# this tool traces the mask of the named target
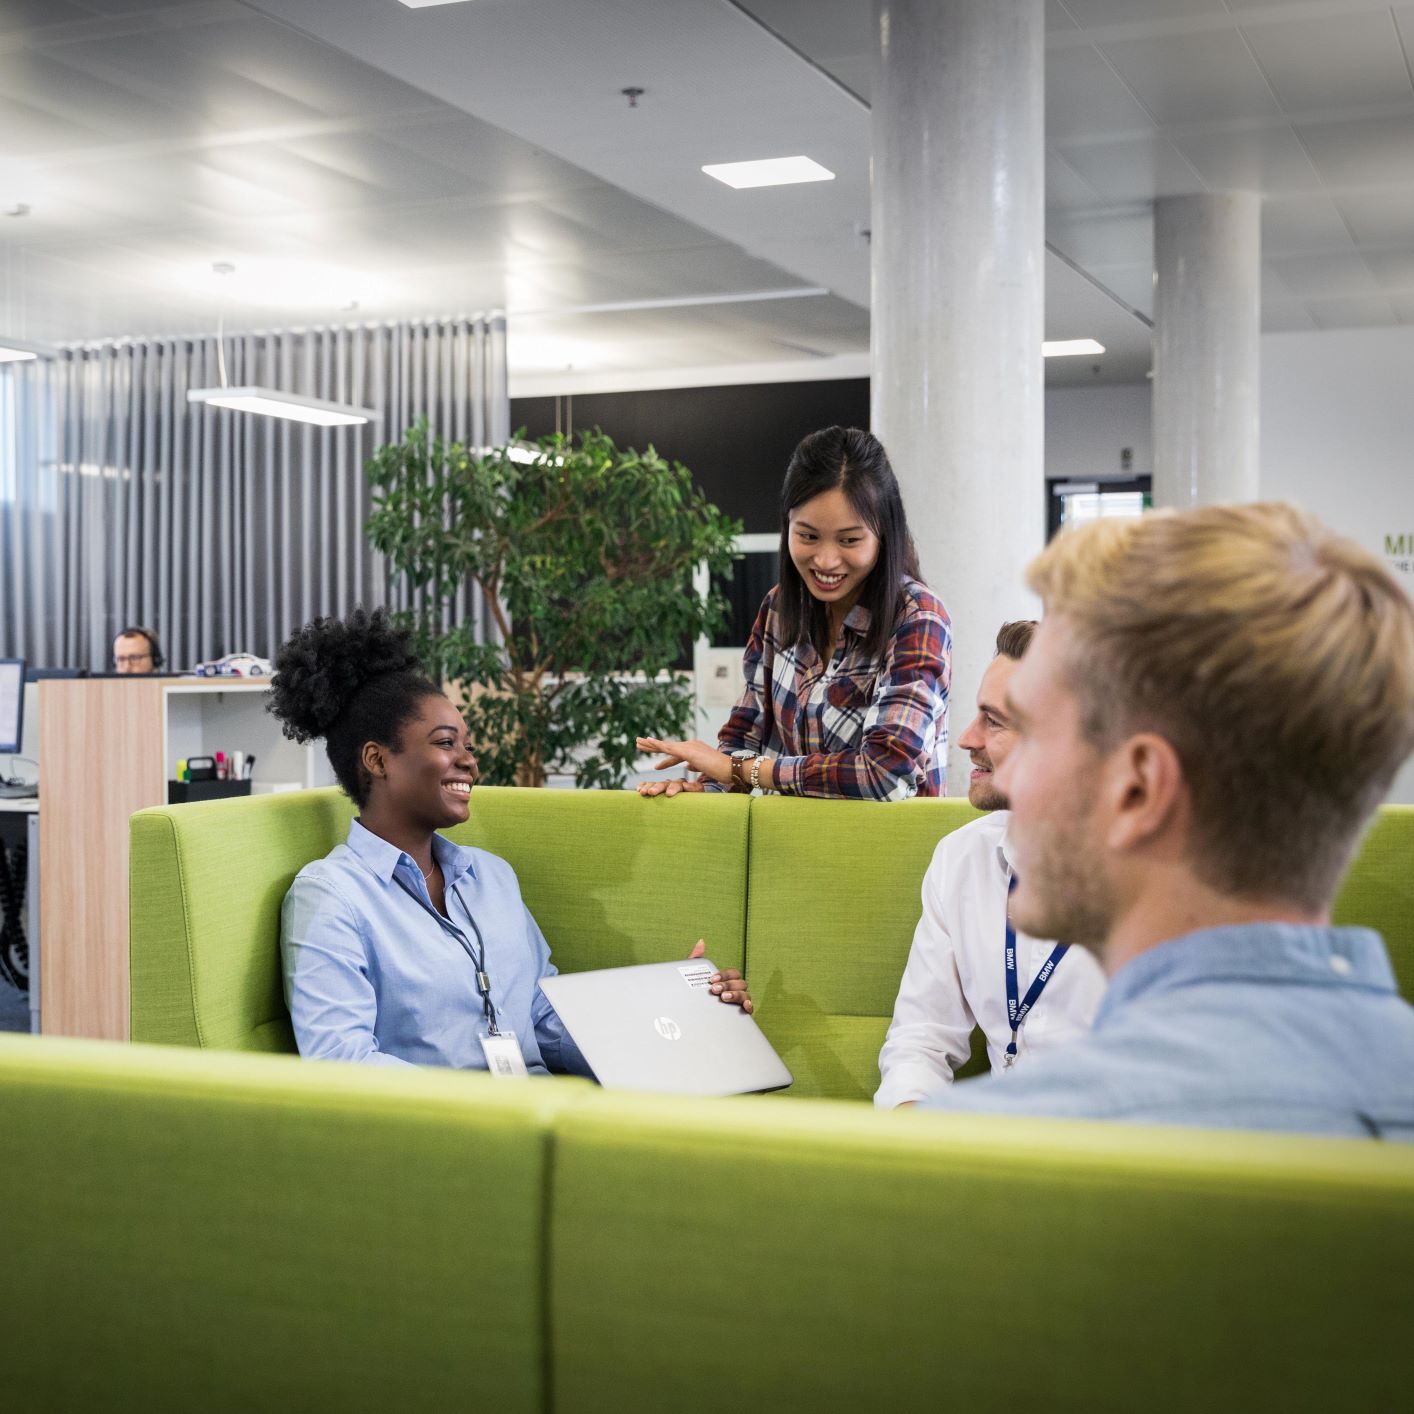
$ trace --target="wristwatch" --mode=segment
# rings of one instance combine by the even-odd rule
[[[732,787],[733,792],[743,791],[749,792],[751,787],[744,778],[743,774],[746,764],[757,757],[757,753],[749,749],[741,748],[730,751]]]

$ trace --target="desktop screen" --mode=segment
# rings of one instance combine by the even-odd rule
[[[0,754],[17,754],[21,749],[25,672],[24,660],[19,659],[0,659]]]

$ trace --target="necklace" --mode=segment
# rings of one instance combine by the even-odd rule
[[[425,881],[430,881],[432,874],[436,872],[438,865],[435,857],[431,869],[427,871],[421,871]]]

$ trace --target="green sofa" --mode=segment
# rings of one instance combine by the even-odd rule
[[[508,859],[563,971],[684,957],[699,936],[719,966],[743,966],[759,1006],[758,1020],[796,1077],[791,1096],[865,1099],[878,1087],[877,1061],[918,914],[920,881],[938,839],[977,814],[963,801],[918,800],[888,805],[717,795],[645,800],[630,792],[527,791],[481,787],[472,796],[471,820],[451,835]],[[352,810],[345,796],[333,789],[143,810],[131,822],[131,1039],[230,1050],[294,1050],[282,996],[278,942],[280,902],[297,871],[344,839]],[[1336,910],[1337,921],[1367,923],[1385,935],[1405,996],[1414,997],[1414,807],[1382,809],[1347,879]],[[974,1067],[985,1065],[984,1049],[974,1037]]]
[[[308,1064],[287,1056],[0,1036],[0,1154],[7,1190],[0,1216],[0,1298],[6,1342],[5,1407],[25,1412],[498,1410],[498,1414],[933,1411],[1069,1410],[1209,1414],[1214,1410],[1390,1411],[1407,1405],[1401,1343],[1414,1317],[1414,1155],[1406,1148],[1359,1142],[894,1112],[844,1102],[684,1101],[603,1092],[577,1079],[503,1084],[477,1073]]]
[[[287,1054],[291,1037],[279,995],[279,902],[296,869],[343,837],[349,807],[332,791],[144,812],[132,820],[133,1032],[138,1045],[0,1036],[0,1301],[11,1357],[3,1384],[9,1408],[32,1411],[493,1409],[531,1414],[680,1410],[693,1414],[1036,1409],[1196,1414],[1218,1410],[1387,1411],[1407,1404],[1400,1342],[1414,1318],[1414,1149],[1361,1142],[873,1110],[874,1062],[912,930],[917,884],[937,836],[969,817],[965,805],[936,802],[883,806],[479,790],[462,837],[509,857],[562,965],[574,968],[680,955],[702,934],[721,963],[745,962],[766,1025],[811,1102],[775,1097],[704,1101],[605,1092],[573,1078],[504,1084],[478,1073],[309,1064]],[[1343,893],[1340,915],[1383,924],[1409,989],[1414,810],[1384,812]]]

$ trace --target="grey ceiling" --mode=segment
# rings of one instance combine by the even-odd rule
[[[0,331],[48,340],[212,328],[219,308],[234,328],[509,307],[516,370],[647,369],[824,357],[868,349],[868,95],[872,81],[871,0],[493,0],[421,10],[377,0],[0,0],[0,211],[24,201],[30,214],[0,217]],[[1264,318],[1270,329],[1414,321],[1414,96],[1405,41],[1414,36],[1414,6],[1226,0],[1052,0],[1048,7],[1048,240],[1070,260],[1047,260],[1047,336],[1093,335],[1109,346],[1102,377],[1139,378],[1148,364],[1148,329],[1122,307],[1150,305],[1150,202],[1158,194],[1245,186],[1266,192]],[[839,173],[831,184],[736,193],[701,176],[702,162],[805,151]],[[816,288],[827,294],[596,313],[583,307]],[[1089,361],[1049,366],[1050,380],[1091,378]],[[631,83],[647,90],[633,111],[618,92]],[[214,260],[238,266],[225,283],[209,273]]]

